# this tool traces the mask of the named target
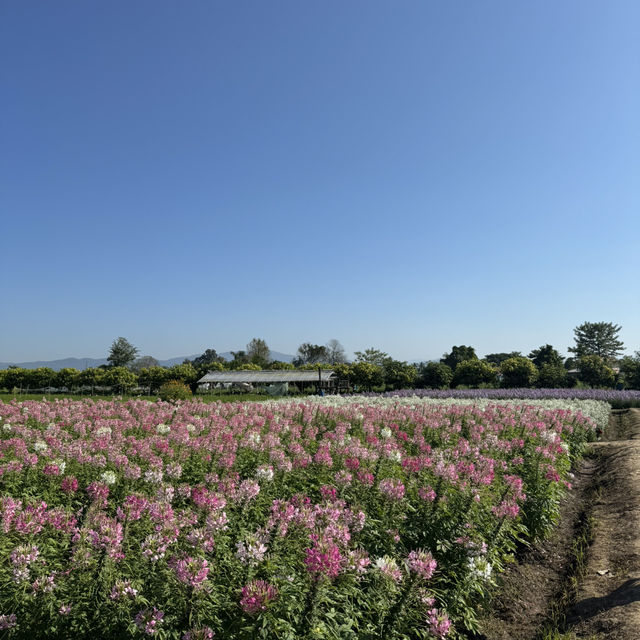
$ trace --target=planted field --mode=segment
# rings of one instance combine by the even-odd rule
[[[553,525],[572,463],[595,433],[598,404],[548,408],[529,405],[461,405],[411,401],[357,399],[346,403],[284,402],[233,404],[65,401],[0,404],[0,634],[8,637],[199,638],[450,638],[475,628],[477,610],[518,540],[540,537]]]

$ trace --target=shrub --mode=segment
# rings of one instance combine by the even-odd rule
[[[537,370],[532,361],[524,357],[513,357],[503,361],[500,368],[502,375],[502,383],[503,387],[516,388],[531,387],[537,375]]]
[[[465,360],[457,365],[454,373],[453,382],[453,386],[466,385],[470,387],[477,387],[484,385],[495,383],[497,376],[497,371],[488,363],[478,360]]]
[[[453,378],[453,373],[450,367],[445,364],[437,362],[429,362],[420,366],[420,371],[419,382],[421,386],[429,388],[440,389],[449,387]]]
[[[159,395],[162,400],[167,401],[188,400],[192,395],[191,389],[183,383],[177,380],[170,380],[162,385],[159,390]]]
[[[613,387],[615,380],[615,372],[605,363],[604,359],[596,355],[587,355],[579,359],[579,372],[578,376],[580,381],[594,387]]]

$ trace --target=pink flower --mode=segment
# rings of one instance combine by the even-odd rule
[[[317,579],[324,574],[330,579],[334,579],[340,574],[343,564],[343,559],[337,545],[329,540],[324,541],[316,541],[313,547],[306,549],[306,555],[304,561],[308,571]]]
[[[240,604],[244,612],[250,615],[255,615],[262,611],[266,610],[268,604],[277,598],[278,592],[276,587],[262,580],[253,580],[242,588]]]
[[[438,639],[443,638],[448,635],[451,627],[451,622],[446,614],[435,608],[432,609],[427,612],[427,624],[429,625],[431,633]]]
[[[10,629],[16,626],[17,622],[17,618],[16,614],[4,614],[0,616],[0,630],[5,630]]]
[[[421,550],[415,550],[410,552],[406,561],[410,571],[418,576],[423,580],[427,580],[431,578],[437,566],[437,562],[433,557],[430,552]]]
[[[205,558],[185,556],[179,559],[174,557],[169,560],[169,566],[173,569],[176,576],[180,581],[195,589],[200,589],[207,577],[209,570],[208,562]]]
[[[164,611],[158,610],[155,606],[151,609],[147,608],[140,611],[136,616],[134,621],[139,630],[148,635],[152,635],[156,633],[158,627],[161,623],[164,616]]]
[[[212,640],[215,634],[210,627],[201,627],[201,628],[189,630],[182,636],[182,640]]]
[[[382,493],[389,499],[393,501],[401,501],[405,494],[405,487],[401,480],[394,478],[388,478],[381,481],[378,487],[381,493]]]

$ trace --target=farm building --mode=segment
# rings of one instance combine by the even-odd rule
[[[336,374],[333,370],[320,369],[316,370],[248,370],[226,371],[210,371],[198,381],[198,391],[207,391],[215,389],[236,387],[247,391],[256,388],[265,388],[269,392],[279,395],[287,393],[289,384],[294,384],[301,390],[311,387],[332,393],[336,393],[338,380]]]

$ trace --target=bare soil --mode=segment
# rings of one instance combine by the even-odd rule
[[[612,413],[609,424],[601,442],[595,443],[575,473],[571,490],[563,503],[559,526],[549,538],[521,555],[503,576],[499,592],[482,622],[482,632],[476,640],[540,640],[551,627],[564,634],[563,638],[594,640],[640,640],[640,409]]]

